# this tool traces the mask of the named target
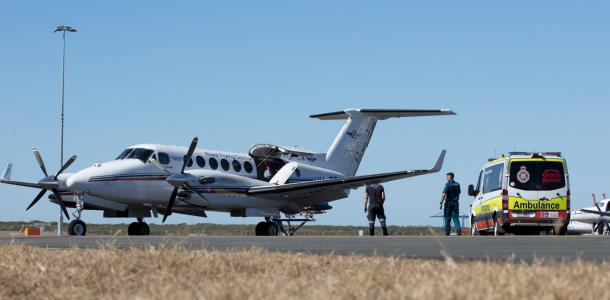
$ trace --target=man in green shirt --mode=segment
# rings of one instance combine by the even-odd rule
[[[459,183],[454,180],[454,173],[450,172],[446,174],[447,176],[447,182],[444,188],[442,195],[440,204],[440,208],[443,209],[443,202],[445,203],[444,210],[444,227],[445,235],[449,236],[451,229],[451,220],[453,220],[455,228],[457,235],[461,235],[461,228],[459,220],[459,196],[461,192]]]

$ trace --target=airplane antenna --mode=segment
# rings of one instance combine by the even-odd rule
[[[60,25],[62,26],[57,26],[54,32],[61,32],[62,34],[63,45],[62,50],[62,72],[61,95],[61,130],[60,153],[60,166],[64,166],[64,106],[65,68],[65,59],[66,37],[66,32],[74,32],[78,31],[73,27]],[[58,227],[57,233],[59,237],[62,235],[63,219],[62,209],[60,208]],[[58,200],[61,201],[61,199]]]

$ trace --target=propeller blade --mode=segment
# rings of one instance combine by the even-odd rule
[[[599,212],[601,212],[601,210],[598,204],[597,203],[595,194],[592,194],[593,203]]]
[[[70,220],[70,219],[66,206],[57,190],[53,189],[52,191],[55,196],[55,197],[63,212],[67,219]]]
[[[178,190],[178,188],[174,188],[171,195],[167,206],[164,212],[164,216],[162,222],[164,223],[171,212],[175,201]]]
[[[193,189],[193,187],[187,184],[185,184],[184,183],[183,188],[196,194],[202,198],[207,202],[207,205],[210,205],[210,203],[209,201],[204,195],[197,191]]]
[[[41,191],[34,199],[26,209],[26,211],[28,210],[36,204],[44,195],[47,191],[47,189],[42,189]]]
[[[189,160],[191,160],[196,147],[198,142],[198,138],[196,137],[194,137],[189,148],[186,156],[185,157],[182,169],[180,173],[184,173],[185,168]]]
[[[75,155],[73,155],[66,161],[62,167],[57,173],[54,177],[55,180],[57,180],[57,177],[71,165],[77,158],[77,156]]]
[[[34,147],[32,150],[35,157],[41,169],[46,177],[48,177],[48,174],[44,163],[40,153],[37,148]]]
[[[158,161],[154,159],[152,159],[148,160],[155,166],[166,173],[166,174],[171,175],[171,172],[170,172],[161,165]]]

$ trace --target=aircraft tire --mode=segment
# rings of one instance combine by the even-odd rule
[[[85,222],[82,221],[82,220],[76,219],[70,222],[68,226],[68,231],[69,235],[78,236],[85,236],[87,231]]]
[[[255,235],[258,236],[264,236],[268,235],[268,223],[266,222],[260,222],[256,225],[255,230]]]
[[[277,236],[279,231],[277,226],[276,223],[272,222],[267,222],[267,234],[265,235],[272,236]]]
[[[137,228],[138,230],[137,235],[142,235],[146,236],[150,235],[150,229],[147,223],[143,222],[138,222],[138,226]]]
[[[132,236],[135,235],[139,235],[139,223],[137,222],[132,222],[128,227],[128,235]]]

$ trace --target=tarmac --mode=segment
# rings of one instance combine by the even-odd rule
[[[450,257],[455,260],[514,260],[518,261],[551,260],[569,261],[574,260],[597,261],[610,261],[610,238],[601,236],[550,236],[456,237],[342,237],[253,237],[191,236],[113,236],[57,237],[53,236],[39,237],[0,237],[0,244],[20,244],[52,249],[78,248],[83,249],[114,248],[122,249],[137,248],[179,247],[190,250],[200,250],[204,249],[222,251],[258,248],[273,251],[314,254],[355,255],[395,257],[409,259],[436,259],[441,260]]]

